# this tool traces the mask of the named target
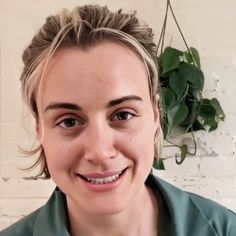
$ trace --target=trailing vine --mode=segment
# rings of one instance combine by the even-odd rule
[[[162,114],[162,127],[164,135],[164,139],[171,145],[166,145],[166,147],[178,147],[180,151],[180,159],[176,158],[175,160],[177,164],[182,164],[187,155],[196,155],[197,151],[197,144],[195,139],[194,132],[200,130],[204,130],[210,132],[218,128],[218,122],[223,121],[225,117],[223,110],[219,102],[216,98],[208,99],[203,97],[202,93],[204,86],[204,74],[201,68],[200,57],[197,48],[189,47],[174,13],[170,0],[167,0],[165,15],[163,24],[157,46],[158,47],[159,59],[158,63],[159,65],[160,91],[160,102]],[[187,50],[183,51],[169,46],[164,48],[165,35],[167,26],[168,12],[170,11],[183,40]],[[170,140],[170,132],[177,127],[181,127],[184,133],[191,133],[192,141],[194,148],[193,152],[191,152],[187,144],[177,144]],[[154,163],[154,168],[163,169],[164,165],[163,161],[166,158],[161,158],[158,163]]]

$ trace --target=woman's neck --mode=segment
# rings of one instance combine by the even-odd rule
[[[76,207],[74,202],[71,199],[67,198],[69,221],[70,219],[70,232],[71,236],[88,236],[86,235],[95,236],[105,235],[122,236],[137,236],[144,235],[157,236],[158,209],[158,203],[153,193],[146,185],[130,205],[123,211],[117,214],[111,215],[93,215],[82,212]]]

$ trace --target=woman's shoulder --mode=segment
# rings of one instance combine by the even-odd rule
[[[166,218],[171,221],[171,225],[175,225],[175,235],[190,235],[185,232],[192,232],[191,235],[205,235],[205,231],[212,233],[207,235],[236,236],[236,214],[232,211],[221,205],[211,200],[190,192],[187,192],[178,188],[167,182],[155,176],[151,175],[148,181],[153,190],[157,192],[160,197],[161,197],[165,211],[168,212]],[[193,234],[193,232],[198,232],[198,234]]]
[[[0,232],[0,236],[33,236],[31,235],[37,236],[48,235],[67,236],[69,235],[67,231],[67,220],[66,202],[64,194],[58,189],[56,189],[51,196],[44,206],[35,211],[17,222]]]
[[[223,206],[216,202],[198,195],[193,193],[186,193],[190,196],[189,197],[198,210],[202,213],[203,216],[216,231],[216,232],[220,232],[222,231],[226,233],[223,235],[236,235],[236,213],[229,209]]]
[[[40,210],[39,208],[38,210],[37,210],[21,219],[7,228],[0,232],[0,236],[32,236],[33,234],[33,230],[35,219],[37,216]]]

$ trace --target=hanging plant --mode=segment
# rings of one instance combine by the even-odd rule
[[[218,122],[224,119],[225,115],[217,99],[216,98],[208,99],[202,97],[202,92],[204,85],[204,75],[200,67],[200,60],[199,55],[196,49],[190,48],[193,58],[188,51],[184,52],[168,46],[161,55],[160,60],[160,73],[161,95],[161,105],[163,109],[162,125],[165,139],[167,138],[172,128],[179,126],[185,128],[186,132],[199,130],[214,131],[218,126]]]
[[[180,153],[180,159],[176,158],[176,164],[182,164],[188,154],[195,155],[197,150],[197,145],[194,136],[194,131],[203,130],[210,132],[216,130],[219,122],[224,120],[225,115],[219,102],[216,98],[208,99],[203,97],[202,93],[204,86],[204,74],[201,68],[200,57],[197,49],[188,46],[175,16],[169,0],[167,0],[167,5],[165,19],[163,25],[160,39],[157,47],[162,49],[159,58],[160,96],[160,102],[162,113],[162,127],[165,140],[175,146],[179,147]],[[169,8],[170,9],[180,33],[188,50],[182,51],[172,47],[168,47],[164,48],[164,40],[168,13]],[[177,127],[181,127],[184,133],[191,132],[194,146],[194,151],[190,153],[189,148],[186,144],[178,145],[169,140],[170,131]],[[161,158],[158,163],[155,163],[154,167],[160,169],[164,169],[164,165],[163,160],[166,158]]]

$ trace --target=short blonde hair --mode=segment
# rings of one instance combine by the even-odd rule
[[[22,57],[24,64],[24,68],[21,76],[22,88],[22,97],[36,119],[38,118],[38,113],[36,103],[36,93],[44,71],[46,66],[49,61],[57,51],[63,48],[74,47],[86,48],[106,40],[114,41],[120,43],[129,48],[137,54],[143,62],[147,70],[150,95],[152,101],[156,106],[156,93],[158,93],[158,76],[157,53],[157,48],[153,39],[153,31],[145,24],[140,22],[136,16],[136,13],[128,14],[123,13],[121,9],[116,12],[111,12],[106,6],[102,7],[95,5],[86,5],[81,7],[77,7],[71,11],[64,9],[61,13],[47,18],[45,24],[41,27],[39,31],[33,38],[30,44],[25,50]],[[39,157],[32,167],[39,165],[41,166],[39,176],[43,174],[46,179],[50,177],[47,166],[44,151],[41,145],[33,150],[26,153],[30,155],[40,152]]]

